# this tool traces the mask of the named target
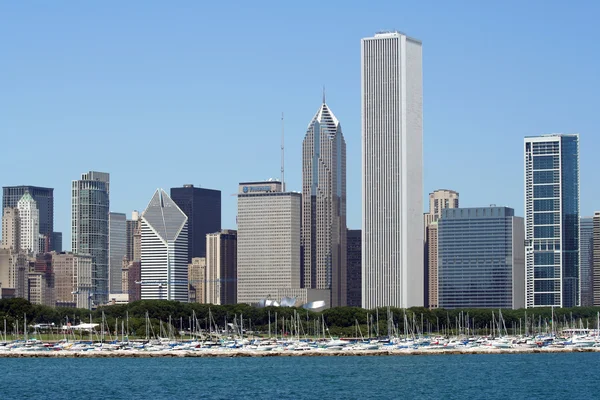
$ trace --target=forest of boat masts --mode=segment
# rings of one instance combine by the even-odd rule
[[[596,329],[600,324],[598,317],[600,308],[504,310],[475,309],[465,310],[430,310],[422,308],[400,309],[387,307],[370,310],[348,307],[342,307],[316,312],[294,308],[257,308],[246,305],[221,306],[198,304],[188,304],[169,301],[140,301],[125,305],[107,306],[92,310],[35,306],[22,299],[0,300],[0,320],[5,324],[0,327],[4,340],[13,340],[34,335],[47,334],[46,340],[85,339],[100,341],[128,338],[146,340],[165,337],[182,340],[204,338],[216,339],[226,337],[319,338],[327,339],[338,337],[362,339],[377,338],[417,338],[426,336],[465,337],[479,336],[496,337],[507,335],[531,336],[541,334],[556,334],[568,329]]]

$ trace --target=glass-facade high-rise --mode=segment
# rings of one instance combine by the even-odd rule
[[[515,217],[513,209],[505,207],[485,207],[483,208],[449,208],[442,210],[442,217],[437,221],[438,239],[438,306],[444,308],[522,308],[524,304],[524,227],[523,218]]]
[[[579,136],[575,134],[553,134],[525,138],[525,178],[526,244],[526,307],[572,307],[580,305],[579,213]]]
[[[221,230],[221,191],[212,189],[200,188],[190,184],[186,184],[182,187],[178,188],[171,188],[170,193],[170,197],[185,214],[188,218],[188,263],[191,263],[191,258],[202,257],[206,257],[206,234],[217,232]]]
[[[91,297],[95,306],[107,303],[109,287],[108,280],[109,272],[109,173],[91,171],[82,175],[81,179],[72,182],[72,249],[73,253],[92,256],[92,290]]]
[[[110,294],[118,294],[123,292],[122,283],[122,275],[123,259],[127,254],[127,239],[126,234],[127,230],[126,215],[122,213],[109,212],[109,290]]]

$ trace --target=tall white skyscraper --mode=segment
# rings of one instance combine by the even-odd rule
[[[77,254],[92,256],[92,307],[107,303],[108,297],[109,244],[108,240],[109,236],[109,188],[110,177],[108,173],[90,171],[81,175],[81,179],[72,181],[72,251]]]
[[[422,306],[424,301],[423,248],[422,132],[422,43],[399,32],[377,33],[374,37],[362,39],[361,44],[362,124],[362,281],[362,305],[366,308],[385,306],[405,307]]]
[[[171,198],[162,189],[158,189],[155,193],[141,217],[141,299],[146,300],[175,300],[188,303],[188,265],[187,261],[188,249],[188,218]]]
[[[347,234],[346,221],[346,145],[342,132],[341,125],[329,108],[323,97],[323,102],[308,126],[303,145],[302,244],[304,255],[302,286],[308,289],[331,289],[331,306],[345,306],[347,302],[346,287],[346,238]]]
[[[575,134],[551,134],[525,138],[525,218],[526,280],[526,307],[574,307],[580,304],[579,203],[579,136]]]
[[[20,250],[36,255],[40,249],[39,213],[36,202],[28,192],[26,192],[17,203],[17,208],[19,213],[20,227]]]

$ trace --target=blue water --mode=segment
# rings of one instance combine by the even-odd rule
[[[403,399],[600,399],[600,380],[597,370],[600,363],[600,353],[570,354],[482,355],[360,357],[288,357],[242,358],[56,359],[52,358],[0,359],[0,399],[90,399],[94,400],[115,399],[330,399]]]

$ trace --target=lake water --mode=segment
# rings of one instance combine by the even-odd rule
[[[600,353],[473,355],[353,357],[276,357],[254,358],[158,358],[66,359],[50,358],[0,359],[0,399],[90,399],[94,400],[135,399],[391,399],[589,399],[600,399]]]

